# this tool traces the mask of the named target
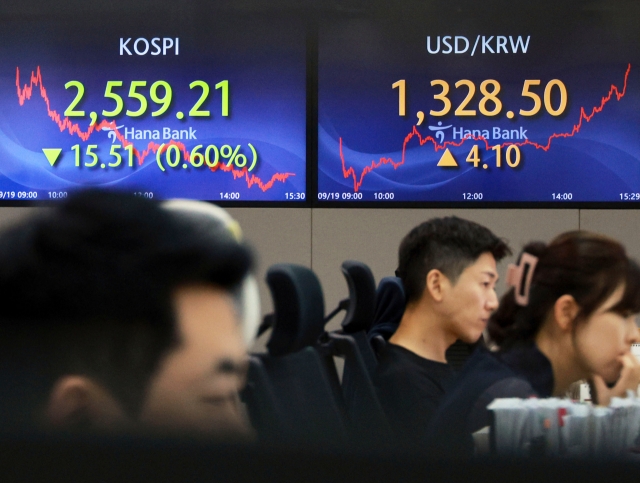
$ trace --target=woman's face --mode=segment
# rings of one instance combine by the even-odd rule
[[[610,311],[622,298],[624,291],[623,284],[585,321],[579,322],[575,328],[574,343],[579,361],[586,373],[600,375],[607,383],[613,383],[619,378],[622,367],[621,357],[630,352],[631,345],[640,341],[640,333],[636,324],[636,315],[626,317]]]

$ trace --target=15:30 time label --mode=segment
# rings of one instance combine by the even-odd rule
[[[166,113],[171,106],[173,99],[173,89],[168,82],[159,80],[151,84],[147,92],[147,81],[132,81],[129,86],[128,98],[133,100],[128,107],[136,107],[136,109],[126,108],[125,115],[129,117],[141,117],[149,111],[149,100],[159,107],[151,113],[151,117],[157,117]],[[125,87],[122,81],[107,81],[104,97],[115,103],[112,110],[103,109],[101,113],[103,117],[108,118],[116,117],[123,113],[125,106],[125,102],[119,90]],[[188,113],[189,117],[211,117],[211,111],[202,109],[203,104],[207,101],[211,93],[210,84],[201,80],[196,80],[188,85],[191,90],[200,89],[200,96]],[[85,117],[85,110],[75,110],[85,95],[85,88],[82,82],[75,80],[65,83],[65,89],[76,88],[76,96],[64,112],[65,117]],[[221,91],[221,113],[222,117],[228,117],[230,105],[229,96],[229,80],[223,80],[214,85],[215,89]],[[93,124],[97,119],[97,115],[94,111],[89,114]],[[178,119],[184,118],[184,113],[180,112],[175,113]]]

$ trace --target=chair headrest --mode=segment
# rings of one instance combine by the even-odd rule
[[[269,268],[266,278],[272,297],[274,308],[274,320],[272,332],[267,347],[270,355],[279,356],[296,352],[308,346],[314,345],[324,330],[324,301],[322,289],[318,279],[312,270],[302,266],[291,264],[277,264]]]
[[[373,321],[375,310],[375,300],[376,296],[375,279],[369,267],[365,264],[361,262],[351,260],[347,260],[342,264],[341,268],[347,282],[349,291],[349,303],[346,314],[341,324],[345,333],[355,333],[361,331],[367,331],[371,325]]]
[[[379,284],[376,293],[376,306],[374,318],[369,333],[369,339],[380,334],[386,341],[395,332],[401,320],[404,313],[406,302],[404,289],[401,278],[395,277],[384,277]]]

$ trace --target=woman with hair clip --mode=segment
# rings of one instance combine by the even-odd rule
[[[428,442],[433,450],[451,456],[471,455],[473,451],[472,433],[490,424],[491,416],[487,407],[495,398],[562,397],[573,382],[583,379],[591,379],[596,390],[593,400],[607,406],[612,396],[626,396],[627,390],[636,390],[640,382],[640,365],[630,351],[632,344],[640,340],[635,314],[640,313],[640,267],[627,257],[624,247],[614,239],[582,231],[573,231],[558,236],[547,245],[538,241],[525,246],[517,264],[508,267],[507,284],[513,287],[503,296],[498,310],[491,316],[488,326],[489,335],[498,348],[494,353],[480,347],[462,369],[455,384],[445,397],[430,426]]]

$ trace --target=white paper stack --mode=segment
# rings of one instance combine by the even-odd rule
[[[524,456],[541,453],[559,456],[626,455],[633,448],[640,447],[640,399],[630,393],[628,398],[613,398],[610,407],[594,407],[589,404],[575,402],[568,399],[551,398],[545,399],[520,399],[514,398],[496,399],[488,407],[494,414],[494,423],[492,429],[495,433],[496,452],[501,455],[513,455]]]
[[[498,454],[506,454],[525,455],[525,449],[524,447],[530,438],[530,417],[524,400],[516,398],[496,399],[489,407],[494,413],[494,427],[498,434],[502,435],[500,439],[496,439],[496,447]]]

